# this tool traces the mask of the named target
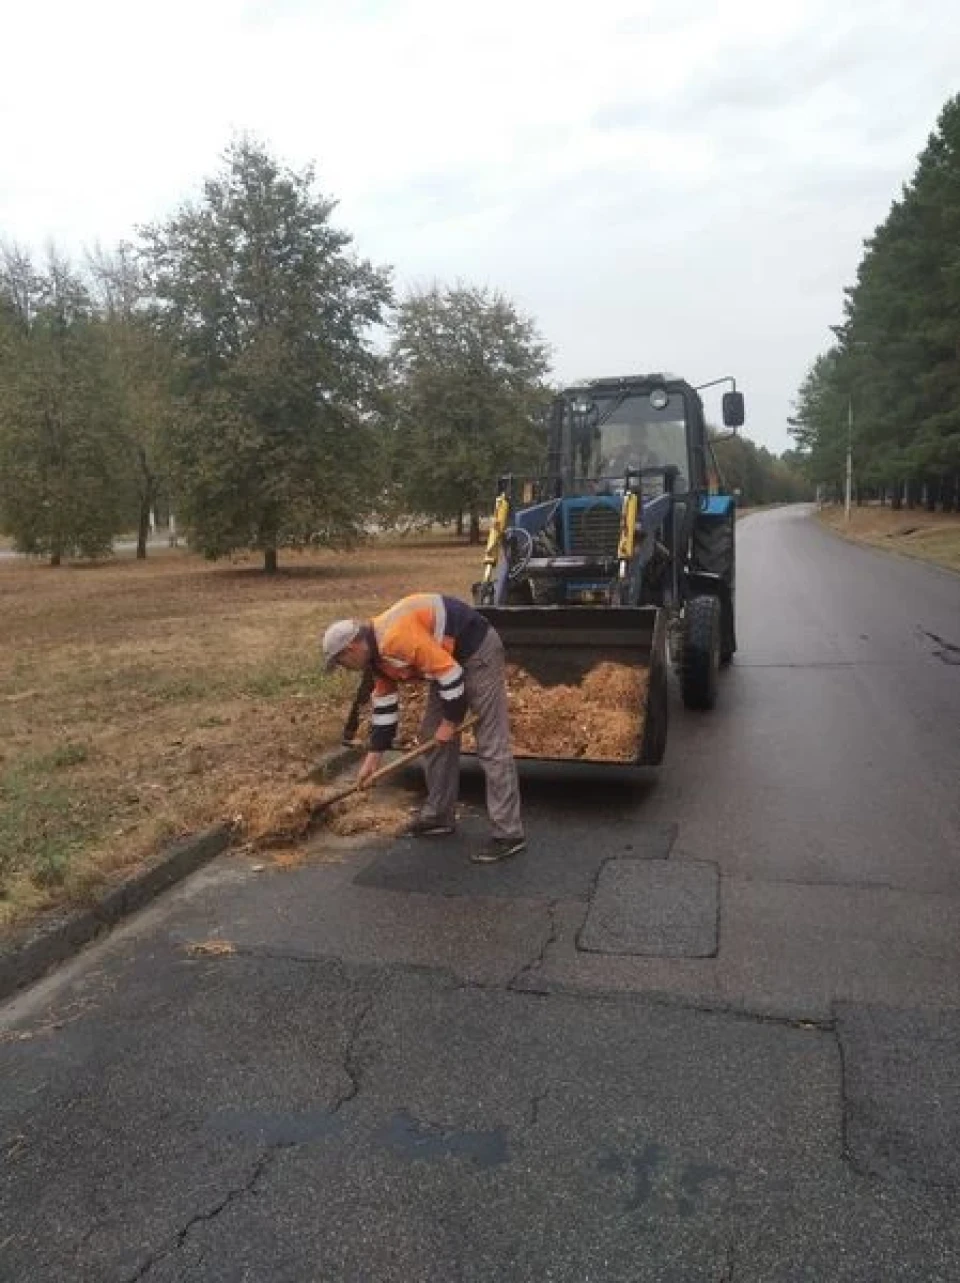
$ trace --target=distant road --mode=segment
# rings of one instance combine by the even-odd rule
[[[0,548],[0,561],[19,560],[34,560],[39,563],[49,559],[45,556],[31,557],[6,548]],[[130,553],[135,552],[137,545],[136,540],[122,540],[114,543],[113,548],[113,553]],[[166,535],[149,540],[148,549],[162,549],[170,546]]]

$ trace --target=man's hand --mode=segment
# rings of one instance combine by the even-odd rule
[[[383,756],[382,752],[371,752],[366,754],[360,766],[357,778],[358,784],[362,787],[366,787],[371,776],[380,768]]]
[[[460,724],[452,722],[444,719],[439,725],[434,736],[436,743],[441,745],[449,743],[460,731]]]

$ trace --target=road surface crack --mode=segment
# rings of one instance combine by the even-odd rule
[[[198,1225],[215,1220],[230,1206],[238,1200],[256,1192],[256,1187],[276,1157],[279,1150],[291,1147],[288,1143],[280,1143],[269,1147],[256,1161],[247,1180],[230,1190],[213,1206],[193,1216],[177,1232],[172,1242],[147,1258],[128,1279],[125,1283],[136,1283],[146,1277],[155,1266],[184,1248],[193,1229]]]
[[[549,949],[558,939],[559,930],[558,917],[559,901],[553,900],[547,905],[548,927],[534,957],[523,964],[507,982],[505,988],[509,991],[529,992],[521,983],[543,966]]]
[[[536,1126],[539,1122],[541,1109],[544,1103],[550,1095],[549,1089],[543,1089],[531,1097],[529,1104],[529,1112],[526,1125],[530,1127]]]
[[[183,1249],[195,1227],[215,1220],[236,1201],[257,1192],[257,1186],[281,1151],[295,1147],[298,1141],[284,1140],[270,1145],[256,1160],[247,1179],[231,1189],[214,1205],[190,1218],[178,1231],[170,1243],[148,1257],[125,1282],[138,1283],[147,1276],[154,1266]],[[372,994],[361,1005],[349,1033],[342,1060],[342,1067],[349,1084],[331,1106],[330,1115],[336,1114],[360,1093],[362,1082],[362,1076],[365,1066],[359,1054],[358,1048],[366,1023],[375,1004]]]
[[[734,1283],[735,1278],[736,1260],[736,1247],[735,1243],[732,1239],[727,1245],[724,1262],[721,1267],[721,1271],[717,1279],[717,1283]]]
[[[341,1064],[343,1070],[348,1080],[348,1085],[331,1107],[331,1114],[336,1114],[359,1095],[362,1085],[362,1078],[366,1064],[360,1053],[359,1047],[366,1023],[374,1007],[374,998],[370,995],[362,1005],[356,1016],[348,1037]]]
[[[934,656],[945,664],[952,665],[960,665],[960,645],[948,641],[937,634],[925,629],[920,629],[924,636],[937,645],[940,649],[934,651]]]

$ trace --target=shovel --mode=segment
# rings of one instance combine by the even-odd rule
[[[365,792],[375,784],[390,776],[395,774],[414,761],[426,755],[438,746],[436,739],[431,739],[405,753],[393,762],[377,770],[362,784],[356,782],[336,792],[311,807],[311,820],[335,804],[359,792]],[[455,738],[476,725],[478,717],[474,714],[463,722],[456,733]]]

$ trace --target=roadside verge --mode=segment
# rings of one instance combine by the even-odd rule
[[[832,532],[849,541],[932,564],[960,574],[960,515],[911,510],[896,511],[871,505],[852,509],[850,523],[846,522],[843,507],[836,505],[822,508],[816,515],[818,521]]]
[[[11,931],[0,943],[0,1002],[37,980],[81,950],[87,944],[227,850],[235,833],[232,824],[220,823],[174,842],[120,881],[102,890],[89,904],[47,912],[24,927]],[[317,782],[331,781],[357,760],[359,749],[345,745],[325,753],[309,772],[309,778]]]

